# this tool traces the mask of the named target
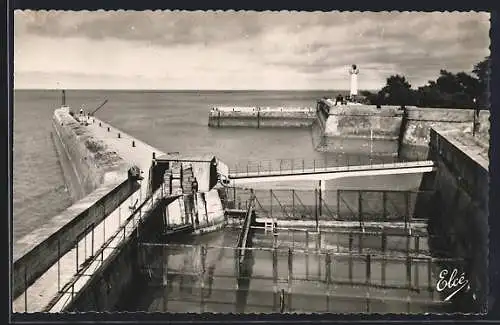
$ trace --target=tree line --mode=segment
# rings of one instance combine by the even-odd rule
[[[461,108],[473,108],[490,109],[489,94],[490,66],[490,58],[489,56],[480,62],[474,65],[471,74],[464,72],[460,72],[455,74],[444,70],[440,70],[440,76],[435,80],[430,80],[426,85],[413,89],[411,85],[403,75],[393,75],[386,79],[386,84],[380,91],[376,92],[364,91],[360,92],[366,102],[373,105],[401,105],[405,106],[412,105],[422,107]]]

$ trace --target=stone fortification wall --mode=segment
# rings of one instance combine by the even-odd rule
[[[433,108],[407,107],[405,116],[406,124],[402,134],[402,142],[404,145],[417,146],[428,146],[430,138],[430,128],[436,128],[443,130],[458,130],[471,133],[474,120],[474,110],[470,109]],[[481,111],[479,116],[480,130],[487,135],[489,128],[489,111]]]
[[[422,180],[422,188],[433,188],[435,192],[431,201],[424,203],[429,214],[428,231],[431,238],[429,246],[433,255],[437,257],[456,257],[463,258],[464,262],[443,262],[437,272],[447,268],[450,272],[456,267],[460,272],[464,272],[471,285],[471,291],[458,293],[454,300],[456,310],[482,312],[487,298],[488,278],[487,258],[488,254],[488,223],[489,209],[488,205],[489,189],[488,157],[487,150],[478,150],[477,144],[464,133],[431,129],[429,155],[437,164],[437,172],[425,174]],[[450,294],[444,291],[444,295]]]
[[[328,101],[322,101],[318,103],[318,119],[313,128],[313,142],[318,150],[323,151],[342,152],[356,154],[387,155],[396,156],[398,152],[398,141],[403,119],[404,112],[397,107],[384,107],[378,108],[374,106],[360,105],[342,105],[334,106]]]
[[[411,153],[426,154],[430,138],[430,129],[434,127],[443,130],[454,130],[471,133],[473,127],[475,110],[469,109],[434,108],[409,107],[403,108],[392,106],[383,106],[379,108],[369,105],[336,105],[331,101],[321,99],[318,103],[318,117],[313,126],[313,139],[317,149],[323,151],[353,151],[353,153],[371,153],[377,155],[383,155],[387,153],[398,154],[405,157],[410,157]],[[481,111],[477,120],[478,125],[477,132],[481,135],[477,139],[487,145],[489,141],[489,111]]]

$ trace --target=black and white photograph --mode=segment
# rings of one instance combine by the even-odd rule
[[[485,314],[488,310],[490,94],[490,16],[489,12],[249,11],[116,10],[112,11],[15,10],[13,25],[13,161],[11,310],[15,313],[62,313],[109,312],[264,314],[433,314],[454,313]]]

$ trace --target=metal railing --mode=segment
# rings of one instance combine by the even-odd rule
[[[58,293],[44,308],[44,312],[51,312],[56,306],[59,312],[66,306],[70,304],[85,284],[81,284],[77,287],[80,281],[85,278],[90,279],[93,273],[97,271],[104,263],[111,252],[117,250],[127,237],[135,231],[139,237],[139,226],[142,221],[143,211],[147,211],[153,208],[164,196],[164,188],[159,188],[154,194],[147,197],[137,206],[133,207],[130,216],[122,221],[119,215],[119,227],[106,241],[105,219],[103,222],[103,234],[105,239],[102,245],[94,253],[92,244],[92,253],[80,265],[78,255],[78,243],[76,247],[76,261],[77,269],[70,281],[61,287],[60,272],[60,259],[59,257],[57,265],[58,275]],[[94,235],[94,230],[97,226],[93,226],[90,231],[93,241]],[[85,273],[90,270],[91,266],[95,267],[94,271],[89,274]],[[68,296],[70,298],[61,303],[63,297]]]
[[[272,219],[293,220],[345,221],[370,222],[379,222],[390,221],[403,222],[407,225],[425,220],[432,208],[429,204],[434,191],[405,191],[383,190],[333,190],[321,191],[317,189],[313,190],[289,190],[285,189],[269,190],[252,190],[244,188],[228,187],[223,190],[224,206],[227,209],[247,210],[253,192],[255,199],[255,211],[259,217],[268,217]]]
[[[339,169],[348,171],[356,169],[354,167],[360,168],[360,166],[367,167],[374,169],[397,168],[402,168],[410,166],[420,166],[419,161],[422,166],[427,166],[429,159],[426,155],[418,154],[414,157],[410,159],[394,157],[369,156],[357,155],[340,154],[332,157],[325,155],[324,159],[308,159],[304,158],[292,159],[282,159],[241,162],[229,167],[229,177],[254,176],[283,175],[306,173],[326,172]]]

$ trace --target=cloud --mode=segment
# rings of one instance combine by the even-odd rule
[[[75,87],[93,87],[114,88],[125,83],[134,87],[134,80],[142,80],[142,84],[154,85],[157,79],[156,88],[221,88],[225,87],[250,88],[346,88],[348,84],[347,68],[354,62],[361,67],[360,87],[373,89],[380,87],[391,73],[405,74],[415,87],[435,77],[441,68],[453,71],[470,71],[473,65],[489,54],[489,13],[368,13],[334,12],[330,13],[242,12],[172,12],[160,11],[138,12],[128,11],[110,12],[100,11],[92,12],[16,11],[14,20],[15,36],[15,74],[25,76],[17,78],[16,87],[24,87],[30,73],[44,73],[44,80],[51,80],[46,76],[68,75]],[[88,85],[91,78],[95,83]],[[78,83],[79,73],[82,77]]]

